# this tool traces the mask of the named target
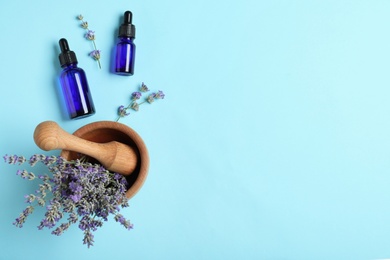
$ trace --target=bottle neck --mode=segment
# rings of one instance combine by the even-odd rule
[[[77,62],[74,63],[66,64],[65,63],[62,67],[62,68],[67,69],[77,68]]]
[[[134,39],[135,38],[123,36],[120,36],[118,37],[121,41],[130,42],[132,43]]]

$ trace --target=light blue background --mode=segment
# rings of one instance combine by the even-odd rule
[[[89,250],[82,243],[82,233],[75,226],[58,238],[47,230],[39,231],[36,227],[43,216],[43,210],[35,212],[21,230],[11,224],[25,206],[23,196],[36,188],[14,174],[19,168],[0,163],[0,259],[322,259],[369,259],[390,258],[390,162],[389,157],[390,137],[389,104],[390,92],[390,1],[380,0],[316,0],[251,0],[233,1],[211,0],[183,1],[176,0],[114,1],[0,1],[1,46],[1,70],[0,85],[1,123],[0,154],[22,154],[26,156],[42,152],[33,142],[32,135],[36,125],[45,120],[55,120],[70,133],[87,123],[103,120],[115,120],[117,107],[128,104],[130,95],[143,81],[153,90],[164,90],[167,99],[141,107],[140,111],[120,121],[136,130],[143,138],[150,152],[151,163],[148,180],[123,213],[134,223],[134,230],[128,232],[111,219],[95,235],[95,246]],[[58,61],[58,39],[67,38],[88,78],[97,112],[93,117],[72,121],[64,117],[56,87],[60,67]],[[109,72],[116,31],[124,10],[132,10],[137,31],[137,49],[135,75],[131,77],[120,77]],[[98,48],[102,50],[102,69],[86,54],[93,49],[75,17],[81,13],[96,32]]]

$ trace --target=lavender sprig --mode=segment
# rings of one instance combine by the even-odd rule
[[[89,247],[93,245],[94,241],[94,237],[93,232],[103,226],[103,221],[107,221],[110,214],[115,215],[114,219],[127,229],[131,229],[134,226],[120,214],[120,208],[128,207],[128,202],[126,197],[127,183],[125,177],[117,173],[110,172],[102,166],[98,164],[92,164],[82,160],[67,161],[62,157],[39,155],[32,155],[28,161],[23,156],[7,155],[3,157],[5,162],[9,164],[21,164],[27,161],[30,166],[34,166],[39,162],[45,164],[52,175],[36,175],[26,170],[18,170],[16,175],[20,175],[24,179],[40,181],[39,188],[34,194],[25,195],[25,200],[28,205],[14,222],[14,225],[21,228],[30,214],[32,214],[35,208],[34,205],[46,207],[46,212],[44,217],[40,222],[38,229],[53,228],[52,234],[60,236],[73,224],[79,223],[79,229],[84,232],[84,236],[83,243]],[[66,213],[68,217],[66,221],[60,224],[59,223],[64,217]],[[52,194],[50,201],[47,199],[47,192]]]
[[[88,40],[92,41],[94,49],[93,51],[88,54],[93,58],[93,59],[97,61],[100,69],[101,69],[100,56],[101,58],[101,50],[98,50],[96,46],[95,39],[96,39],[95,32],[95,31],[90,30],[89,27],[88,22],[83,20],[84,18],[81,14],[77,16],[77,19],[81,21],[81,27],[85,29],[87,31],[85,35],[85,38]]]
[[[139,91],[136,91],[131,94],[131,101],[129,105],[125,107],[124,105],[119,106],[118,111],[118,117],[115,121],[119,121],[120,118],[128,116],[130,113],[126,110],[132,109],[135,111],[139,111],[139,106],[145,103],[149,103],[149,104],[153,103],[156,99],[164,99],[165,95],[160,89],[158,92],[149,94],[142,102],[138,103],[137,101],[141,99],[143,93],[149,92],[149,88],[142,82],[141,87],[140,85]]]

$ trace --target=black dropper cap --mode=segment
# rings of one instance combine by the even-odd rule
[[[123,24],[120,26],[119,30],[118,37],[124,37],[135,38],[135,35],[136,31],[135,27],[132,23],[132,14],[130,11],[126,11],[124,14],[124,19]]]
[[[75,53],[72,51],[70,51],[68,43],[66,39],[63,38],[59,40],[59,44],[60,46],[61,52],[59,55],[59,60],[62,68],[64,65],[68,65],[76,63],[77,65],[77,59]]]

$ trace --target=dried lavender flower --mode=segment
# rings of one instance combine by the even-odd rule
[[[99,50],[95,50],[91,52],[90,51],[90,56],[94,58],[94,59],[98,61],[99,59],[100,61],[100,55],[101,51]]]
[[[44,206],[46,202],[45,203],[44,197],[37,197],[37,202],[39,206],[43,207]]]
[[[151,94],[147,97],[147,102],[150,104],[154,102],[155,96],[157,94],[153,93]]]
[[[164,92],[159,90],[155,95],[155,98],[158,99],[164,99],[165,95],[166,94],[162,93]]]
[[[118,113],[119,117],[124,117],[130,115],[128,114],[131,114],[126,112],[128,108],[125,108],[122,104],[118,109]]]
[[[85,37],[86,39],[94,41],[95,39],[95,32],[91,30],[87,30],[87,34],[86,32]]]
[[[99,164],[91,164],[82,159],[67,161],[63,158],[58,156],[32,155],[29,160],[23,159],[24,157],[12,155],[7,155],[3,157],[5,162],[11,164],[16,164],[26,162],[33,166],[40,162],[47,167],[52,175],[38,175],[37,179],[34,174],[25,170],[18,170],[17,174],[26,179],[39,181],[39,187],[35,194],[24,195],[28,205],[24,211],[15,220],[14,225],[21,228],[30,214],[35,210],[33,204],[43,207],[46,206],[46,211],[44,217],[40,222],[38,229],[53,228],[52,234],[59,236],[70,227],[70,225],[79,223],[79,227],[84,233],[83,243],[89,247],[93,245],[94,241],[93,232],[103,226],[103,221],[108,221],[108,215],[113,214],[117,219],[115,220],[128,229],[132,228],[132,224],[121,215],[119,214],[120,208],[127,207],[128,203],[126,196],[127,184],[125,177],[117,173],[110,172]],[[68,215],[66,222],[58,224],[63,218]],[[47,199],[46,193],[51,193],[50,200]],[[116,216],[122,216],[120,219]]]
[[[132,102],[126,107],[122,105],[118,108],[118,117],[115,121],[119,121],[119,119],[128,115],[128,113],[126,113],[128,109],[132,109],[136,111],[139,111],[139,106],[147,102],[147,103],[151,104],[152,103],[157,99],[164,99],[165,95],[160,89],[157,93],[153,93],[147,96],[143,101],[138,103],[137,100],[141,99],[142,95],[141,91],[142,92],[148,92],[149,88],[142,82],[141,86],[139,88],[140,91],[136,91],[131,94],[131,98]]]
[[[15,173],[20,176],[24,179],[33,180],[36,178],[34,174],[35,173],[29,172],[28,172],[25,170],[19,170]]]
[[[26,160],[27,159],[23,156],[11,155],[12,156],[6,155],[3,156],[4,161],[8,163],[9,164],[17,164],[19,165],[23,164]]]
[[[88,27],[88,22],[84,21],[81,23],[81,27],[85,29],[89,28]]]
[[[143,92],[147,92],[150,90],[148,88],[144,83],[143,81],[140,87],[140,91]]]
[[[139,104],[137,102],[133,102],[131,105],[131,108],[136,111],[140,110],[139,109]]]
[[[115,221],[116,221],[123,225],[125,228],[129,230],[133,228],[133,225],[129,222],[131,221],[126,220],[121,214],[118,214],[114,217]]]
[[[141,98],[142,94],[140,92],[136,91],[137,92],[133,92],[131,96],[132,96],[132,100],[137,100]]]
[[[50,233],[53,234],[59,236],[65,231],[69,228],[70,224],[71,223],[63,223],[59,226],[53,231]]]
[[[93,246],[94,241],[94,237],[92,233],[89,229],[88,229],[84,231],[84,236],[83,243],[87,245],[88,247]]]
[[[22,228],[24,223],[25,223],[27,216],[31,214],[34,210],[34,207],[30,205],[29,206],[28,205],[24,211],[20,214],[18,218],[15,219],[14,225],[20,228]]]
[[[30,204],[35,201],[36,197],[34,194],[29,194],[31,195],[25,195],[26,203]]]
[[[81,14],[77,16],[77,19],[81,21],[81,22],[80,26],[84,29],[86,30],[85,37],[88,40],[92,41],[94,50],[89,54],[93,59],[97,61],[100,69],[101,69],[100,56],[101,58],[101,51],[97,49],[95,41],[96,40],[95,31],[93,31],[89,29],[89,25],[87,21],[84,21],[84,18]]]

